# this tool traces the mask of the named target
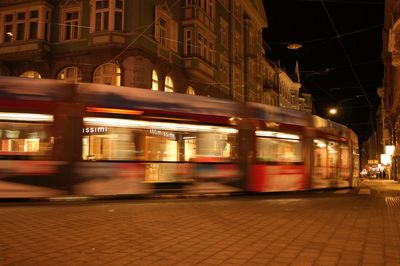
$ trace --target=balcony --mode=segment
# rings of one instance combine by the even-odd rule
[[[121,47],[125,46],[126,41],[126,37],[123,33],[119,32],[95,32],[97,33],[92,33],[89,38],[89,47],[106,46],[121,46]]]
[[[192,76],[198,78],[202,80],[207,80],[212,82],[216,79],[215,72],[215,67],[205,61],[201,58],[195,57],[191,57],[189,58],[185,58],[184,65],[185,68],[188,73]]]
[[[203,10],[196,6],[187,6],[185,7],[184,8],[184,23],[187,22],[198,22],[205,27],[210,31],[215,34],[215,23],[213,18],[212,18],[207,14]]]

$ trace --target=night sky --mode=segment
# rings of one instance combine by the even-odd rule
[[[263,0],[268,20],[268,28],[263,31],[263,38],[272,49],[266,56],[290,72],[294,72],[295,62],[298,61],[302,86],[301,91],[307,91],[313,95],[315,112],[319,116],[330,119],[350,127],[358,134],[361,142],[371,135],[372,129],[376,122],[376,110],[380,102],[376,92],[378,88],[382,86],[383,74],[383,65],[381,60],[382,42],[382,33],[384,17],[384,0]],[[296,50],[290,50],[285,47],[287,43],[301,43],[303,48]],[[327,111],[329,107],[339,107],[339,113],[334,117],[329,115]]]

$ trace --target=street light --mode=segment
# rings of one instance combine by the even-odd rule
[[[335,108],[330,108],[329,110],[329,114],[334,115],[336,115],[338,112],[339,111]]]
[[[296,50],[302,48],[302,45],[299,43],[290,43],[286,45],[287,49],[294,50]]]

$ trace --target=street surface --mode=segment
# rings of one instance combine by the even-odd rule
[[[365,181],[360,188],[298,193],[278,193],[254,196],[246,196],[181,199],[162,199],[54,202],[0,202],[0,265],[400,265],[400,184],[386,181]]]

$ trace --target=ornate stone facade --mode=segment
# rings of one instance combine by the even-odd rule
[[[0,68],[2,74],[18,76],[27,71],[35,72],[41,78],[57,78],[64,77],[67,69],[78,69],[73,72],[82,75],[77,80],[88,82],[102,82],[118,85],[148,88],[152,87],[152,74],[154,69],[157,75],[158,89],[163,90],[166,78],[173,83],[173,91],[184,93],[191,87],[190,91],[202,95],[229,98],[240,101],[261,101],[263,89],[260,67],[263,56],[262,41],[262,29],[268,26],[262,0],[137,0],[133,1],[123,0],[108,1],[104,0],[37,0],[33,1],[19,0],[0,0]],[[116,69],[114,74],[106,73],[111,68]],[[113,78],[106,75],[118,75]]]

